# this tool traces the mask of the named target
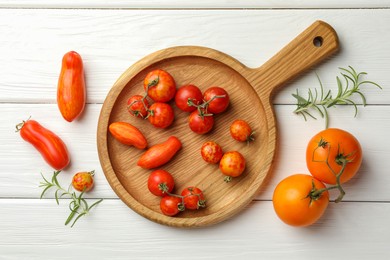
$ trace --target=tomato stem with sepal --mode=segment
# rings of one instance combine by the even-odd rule
[[[198,105],[193,102],[191,98],[188,98],[187,104],[190,106],[193,106],[197,108],[199,116],[203,118],[202,119],[206,116],[213,116],[213,114],[209,113],[207,113],[207,109],[209,105],[214,99],[219,98],[224,98],[227,96],[225,95],[215,95],[209,100]]]

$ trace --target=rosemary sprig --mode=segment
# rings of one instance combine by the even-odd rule
[[[316,120],[316,117],[312,114],[311,110],[314,110],[318,112],[322,118],[325,118],[325,122],[326,128],[328,128],[329,122],[328,108],[338,105],[344,105],[349,104],[354,106],[355,112],[355,118],[358,112],[357,104],[350,98],[354,95],[360,96],[363,106],[366,106],[366,99],[360,88],[364,84],[370,84],[382,89],[380,85],[371,81],[361,79],[362,76],[368,74],[364,72],[357,73],[353,67],[349,66],[349,69],[343,68],[338,68],[342,71],[340,73],[342,77],[337,76],[336,78],[338,89],[337,95],[334,98],[330,90],[324,93],[324,88],[318,74],[317,76],[320,86],[320,90],[315,89],[313,90],[309,89],[307,98],[302,97],[297,90],[296,94],[291,94],[297,101],[297,107],[294,111],[294,113],[302,115],[306,121],[308,116]]]
[[[61,171],[54,171],[51,181],[47,180],[41,172],[43,180],[39,186],[44,188],[41,194],[40,198],[42,199],[44,195],[49,189],[54,188],[56,189],[55,193],[55,199],[58,206],[59,204],[59,199],[65,196],[70,197],[71,201],[69,205],[70,213],[66,220],[65,225],[69,224],[75,216],[77,216],[73,222],[71,226],[72,228],[78,220],[83,216],[89,213],[90,210],[98,204],[104,200],[102,199],[98,200],[89,206],[85,198],[83,199],[84,191],[78,194],[73,190],[71,185],[69,185],[68,189],[64,189],[59,183],[57,177]]]

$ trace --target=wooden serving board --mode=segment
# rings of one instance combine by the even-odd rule
[[[277,134],[271,100],[276,90],[290,80],[329,56],[338,50],[338,36],[331,26],[321,21],[316,21],[284,48],[260,68],[250,69],[228,55],[209,48],[189,46],[169,48],[150,54],[127,69],[113,86],[105,101],[99,118],[97,139],[99,158],[106,177],[112,188],[123,201],[136,212],[153,221],[170,226],[183,227],[199,227],[218,223],[240,212],[257,194],[261,186],[271,169],[276,147]],[[203,91],[214,85],[225,88],[230,96],[230,106],[226,112],[216,115],[214,128],[211,133],[200,135],[193,133],[188,126],[188,113],[182,112],[172,103],[175,111],[175,120],[172,126],[167,129],[159,129],[152,126],[148,121],[130,116],[126,108],[127,100],[130,96],[143,93],[143,80],[147,73],[154,69],[163,69],[170,73],[174,78],[178,87],[187,84],[194,84]],[[162,214],[159,207],[160,199],[149,192],[147,188],[147,179],[152,170],[146,170],[135,165],[144,151],[121,144],[111,136],[108,130],[109,123],[123,121],[133,124],[143,132],[150,146],[163,142],[170,136],[174,135],[181,140],[183,146],[171,162],[159,168],[169,171],[174,177],[176,184],[175,192],[180,193],[186,186],[196,186],[203,190],[207,201],[207,207],[196,211],[187,210],[174,217],[169,217]],[[210,165],[203,161],[200,154],[200,149],[203,143],[210,139],[220,144],[224,151],[236,150],[244,155],[247,165],[244,174],[229,183],[224,183],[224,177],[216,165]],[[247,120],[255,132],[255,141],[249,144],[237,142],[230,137],[229,126],[237,118]]]

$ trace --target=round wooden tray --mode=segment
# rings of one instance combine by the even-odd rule
[[[271,102],[274,91],[285,83],[338,50],[338,40],[335,31],[326,23],[317,21],[308,28],[260,68],[250,69],[226,54],[207,48],[190,46],[169,48],[153,53],[136,63],[123,73],[111,89],[103,105],[99,119],[97,138],[99,158],[106,177],[114,191],[128,206],[141,215],[153,221],[170,226],[183,227],[199,227],[218,223],[240,212],[257,194],[265,178],[270,171],[276,148],[276,128]],[[148,121],[130,116],[126,108],[127,100],[130,96],[143,93],[143,79],[152,69],[164,69],[173,76],[178,87],[187,84],[194,84],[203,91],[209,87],[215,85],[225,88],[230,95],[231,103],[227,111],[215,116],[215,124],[212,132],[205,135],[197,135],[190,130],[187,122],[189,113],[181,112],[172,102],[175,112],[175,120],[172,126],[167,129],[159,129],[152,126]],[[152,170],[142,169],[135,164],[144,151],[121,144],[111,136],[108,130],[109,123],[123,121],[133,124],[143,132],[150,146],[164,141],[172,134],[181,140],[183,147],[170,162],[160,168],[168,171],[174,176],[176,184],[176,194],[188,186],[197,186],[203,190],[207,201],[207,207],[196,211],[187,210],[174,217],[169,217],[162,214],[159,207],[160,198],[153,195],[147,190],[147,179]],[[228,183],[224,183],[224,176],[219,172],[218,165],[210,165],[203,161],[200,154],[200,146],[207,140],[213,140],[220,144],[224,151],[236,150],[242,153],[248,164],[243,175]],[[237,118],[246,119],[255,131],[255,141],[249,144],[237,142],[230,137],[229,126]]]

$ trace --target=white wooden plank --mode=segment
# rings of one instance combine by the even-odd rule
[[[84,170],[96,169],[96,188],[87,196],[96,197],[117,198],[107,183],[99,163],[96,146],[96,128],[101,105],[88,105],[83,118],[79,121],[69,123],[62,119],[56,106],[52,104],[1,104],[0,109],[0,129],[1,137],[0,162],[3,174],[0,174],[0,197],[28,197],[37,198],[42,190],[37,187],[41,179],[39,172],[43,171],[48,177],[51,173],[50,168],[30,144],[26,143],[13,129],[16,124],[30,115],[45,126],[60,135],[67,144],[72,158],[72,165],[61,174],[60,181],[65,184],[69,183],[74,172]],[[369,106],[361,108],[357,118],[353,118],[354,110],[350,107],[338,107],[330,112],[330,126],[344,129],[354,134],[360,141],[363,148],[364,156],[363,164],[357,176],[344,186],[347,193],[344,200],[353,201],[390,201],[390,190],[383,187],[383,183],[390,183],[390,176],[388,172],[390,165],[390,150],[387,139],[388,129],[390,129],[390,106]],[[294,106],[288,105],[277,105],[275,108],[279,131],[279,147],[275,161],[275,166],[267,182],[263,187],[257,199],[264,200],[270,200],[275,186],[283,178],[294,173],[308,173],[305,162],[305,151],[307,143],[312,136],[324,128],[324,120],[311,120],[307,122],[292,113]]]
[[[319,259],[385,259],[388,254],[388,242],[390,238],[390,227],[387,222],[390,211],[390,203],[356,203],[352,202],[337,204],[331,203],[325,215],[315,224],[307,228],[294,228],[286,225],[277,218],[273,210],[271,202],[253,202],[243,212],[231,219],[214,226],[193,230],[172,228],[160,225],[143,218],[127,208],[118,200],[105,200],[87,216],[80,220],[72,229],[64,225],[64,219],[68,212],[67,204],[56,205],[54,200],[43,200],[0,199],[0,229],[3,233],[0,237],[0,258],[5,259],[127,259],[216,259],[235,259],[244,257],[248,259],[312,259],[314,255]]]
[[[54,103],[57,83],[62,55],[72,49],[78,51],[84,58],[88,88],[88,103],[101,103],[110,88],[118,77],[132,64],[146,55],[157,50],[178,45],[199,45],[217,49],[230,55],[250,67],[258,67],[278,51],[299,33],[317,19],[321,19],[330,23],[338,32],[342,50],[335,56],[315,69],[320,76],[325,87],[336,89],[335,77],[339,72],[337,68],[352,65],[358,70],[369,72],[368,78],[386,86],[390,84],[387,70],[390,65],[390,45],[386,44],[390,29],[390,9],[324,10],[238,10],[141,10],[51,9],[0,9],[0,30],[2,34],[0,41],[0,72],[0,102]],[[296,101],[290,96],[298,88],[305,94],[308,87],[319,87],[315,74],[312,71],[282,90],[274,102],[280,104],[292,104]],[[362,87],[368,98],[368,104],[390,104],[390,89],[386,87],[382,90]]]
[[[324,0],[313,1],[307,0],[297,0],[287,1],[269,0],[265,1],[259,0],[238,0],[234,1],[224,0],[212,0],[214,1],[204,0],[193,1],[187,0],[183,1],[173,0],[167,0],[163,1],[157,0],[138,1],[134,0],[114,0],[110,1],[104,0],[97,0],[71,1],[61,0],[57,1],[43,0],[34,2],[26,0],[0,0],[0,7],[15,8],[141,8],[146,9],[151,8],[155,9],[172,8],[208,8],[212,9],[219,8],[279,8],[288,9],[315,8],[385,8],[390,6],[390,2],[387,0],[374,0],[370,1],[360,0],[345,0],[341,1],[331,0],[328,1]]]

